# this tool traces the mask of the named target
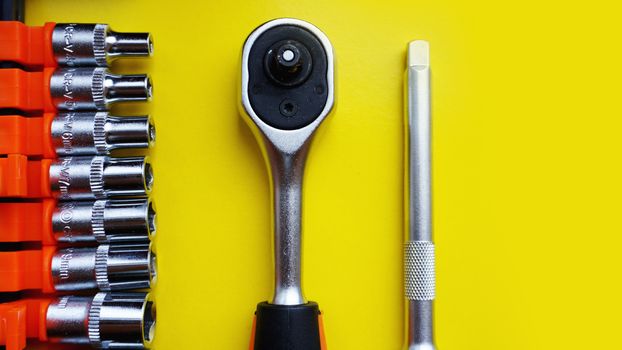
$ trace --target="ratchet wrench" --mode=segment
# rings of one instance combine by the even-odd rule
[[[250,34],[243,46],[241,72],[241,114],[253,131],[266,161],[271,181],[273,212],[275,284],[272,301],[259,303],[256,310],[250,350],[318,350],[326,348],[322,329],[320,312],[317,303],[308,301],[303,294],[301,282],[302,208],[302,185],[305,164],[311,142],[316,130],[331,112],[334,104],[334,59],[332,46],[325,34],[309,23],[297,19],[281,18],[262,24]]]

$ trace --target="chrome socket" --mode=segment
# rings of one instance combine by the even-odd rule
[[[49,178],[52,192],[54,197],[64,200],[103,199],[111,197],[128,196],[145,196],[150,193],[153,183],[153,176],[151,164],[146,157],[137,157],[115,158],[104,156],[95,156],[93,157],[69,157],[58,159],[51,164],[49,171]]]
[[[52,32],[52,48],[55,60],[59,65],[72,67],[83,66],[107,66],[113,59],[125,57],[147,57],[152,55],[153,51],[152,39],[150,33],[120,33],[112,31],[107,24],[85,24],[57,23]]]
[[[53,255],[51,265],[52,280],[56,291],[73,291],[98,289],[102,291],[130,290],[151,288],[155,282],[157,274],[156,263],[156,257],[149,244],[137,244],[133,245],[123,245],[119,246],[103,245],[96,247],[60,249]]]
[[[63,243],[114,243],[149,242],[156,233],[156,212],[154,203],[149,199],[117,199],[113,200],[82,201],[72,202],[59,202],[52,214],[52,231],[57,241]]]
[[[90,344],[95,347],[105,349],[145,349],[150,347],[154,338],[156,318],[156,308],[154,302],[149,293],[112,293],[101,292],[92,297],[84,296],[64,296],[52,302],[47,309],[46,316],[47,336],[50,341],[59,343]]]
[[[149,76],[144,74],[130,75],[116,75],[111,73],[105,68],[61,68],[54,71],[50,79],[50,91],[52,102],[57,109],[70,111],[85,110],[106,110],[109,104],[117,102],[144,101],[151,99],[152,93],[152,84]]]
[[[57,114],[52,121],[50,129],[53,146],[58,156],[95,155],[109,155],[111,151],[118,149],[126,149],[147,148],[153,145],[155,138],[155,126],[149,116],[120,117],[111,116],[106,112],[69,112]]]

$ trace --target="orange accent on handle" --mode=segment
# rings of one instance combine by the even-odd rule
[[[26,72],[20,69],[0,69],[0,108],[15,109],[27,112],[39,112],[44,111],[53,113],[56,109],[51,99],[50,88],[50,78],[54,71],[54,68],[45,68],[43,72]]]
[[[327,350],[327,345],[325,335],[323,321],[323,317],[321,313],[318,317],[319,329],[320,335],[320,339],[321,349],[323,350]]]
[[[49,170],[52,160],[48,159],[40,160],[28,160],[26,156],[18,154],[11,154],[4,158],[0,158],[0,197],[35,198],[47,198],[52,196],[49,180]]]
[[[52,43],[52,32],[56,23],[49,22],[42,26],[29,26],[17,21],[4,21],[0,23],[0,61],[5,61],[16,62],[23,66],[38,68],[43,67],[56,67],[57,64],[53,54]]]
[[[249,350],[253,350],[254,348],[255,341],[256,327],[256,316],[254,316],[253,319],[251,334],[249,348]]]
[[[46,158],[56,158],[57,156],[52,143],[51,136],[51,124],[54,117],[53,113],[47,113],[42,117],[25,117],[14,115],[0,116],[0,155],[16,154],[20,154],[28,156],[40,156]]]
[[[7,350],[21,350],[26,348],[26,338],[37,338],[41,341],[47,341],[46,326],[46,317],[47,309],[52,299],[26,299],[18,301],[0,304],[0,346],[5,345]]]

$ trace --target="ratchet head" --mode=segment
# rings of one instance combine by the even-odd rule
[[[293,153],[304,146],[318,126],[332,110],[334,103],[334,61],[332,45],[326,36],[316,27],[309,23],[297,19],[283,18],[265,23],[252,32],[245,43],[242,54],[241,111],[251,128],[279,150],[288,153]]]

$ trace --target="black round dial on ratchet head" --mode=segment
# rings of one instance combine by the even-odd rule
[[[294,25],[282,25],[270,29],[259,36],[256,40],[250,51],[248,62],[249,79],[248,90],[249,100],[253,110],[262,121],[275,128],[286,130],[294,130],[307,126],[320,116],[326,105],[328,96],[327,67],[327,57],[324,47],[314,34],[304,28]]]
[[[265,55],[264,64],[264,68],[267,75],[278,85],[288,87],[293,87],[299,85],[305,81],[309,76],[313,67],[311,55],[304,45],[294,40],[284,40],[273,44]]]

